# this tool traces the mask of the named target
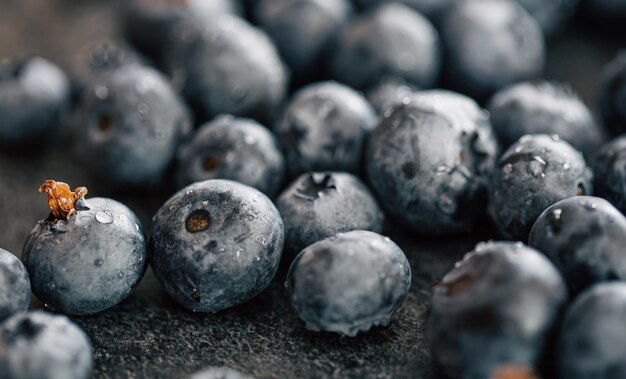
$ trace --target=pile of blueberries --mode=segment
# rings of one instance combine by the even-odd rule
[[[48,179],[39,189],[47,198],[51,215],[35,224],[24,245],[21,261],[0,248],[0,377],[5,378],[88,378],[93,366],[89,338],[64,315],[28,310],[32,291],[50,311],[68,315],[89,315],[109,309],[128,297],[150,265],[162,287],[181,306],[195,312],[217,312],[248,301],[265,289],[277,274],[285,277],[288,300],[309,329],[351,336],[388,324],[409,292],[412,271],[402,250],[382,233],[386,216],[409,234],[453,237],[491,223],[505,242],[481,242],[436,283],[426,325],[433,361],[445,377],[471,379],[533,378],[552,374],[565,378],[626,378],[626,216],[626,126],[626,54],[618,55],[603,72],[599,111],[604,129],[569,85],[540,80],[545,58],[545,38],[555,38],[579,5],[577,0],[402,0],[134,0],[125,2],[121,13],[127,41],[96,41],[79,52],[78,76],[69,79],[57,66],[40,57],[0,61],[0,144],[11,147],[50,142],[63,135],[75,155],[105,188],[151,190],[176,186],[180,189],[155,214],[149,239],[134,212],[111,198],[86,198],[87,189]],[[592,0],[579,4],[599,17],[626,22],[626,1]],[[245,377],[221,367],[196,374],[194,378]],[[543,357],[551,357],[556,367],[542,368]],[[616,138],[602,146],[607,134]]]

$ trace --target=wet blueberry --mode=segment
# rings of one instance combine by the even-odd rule
[[[367,91],[367,98],[378,113],[383,114],[386,109],[400,104],[405,97],[407,97],[418,90],[417,88],[401,78],[388,76],[381,79],[378,84]]]
[[[593,168],[594,176],[594,193],[598,196],[606,199],[619,209],[622,213],[626,213],[626,136],[621,136],[614,139],[608,143],[600,150],[596,156]]]
[[[230,179],[257,188],[271,198],[275,196],[283,182],[285,171],[285,163],[282,153],[274,136],[270,131],[253,120],[237,118],[225,115],[219,117],[211,122],[204,125],[198,130],[191,141],[180,149],[178,156],[178,182],[181,187],[192,183],[209,179]]]
[[[530,233],[529,240],[530,245],[548,256],[564,276],[571,292],[576,293],[596,282],[610,280],[622,280],[626,279],[626,223],[626,218],[614,207],[604,199],[588,196],[579,196],[562,200],[549,207],[539,216]]]
[[[531,378],[535,375],[503,376],[502,372],[532,373],[560,307],[565,303],[567,296],[566,287],[558,271],[544,255],[520,243],[504,242],[481,243],[452,269],[434,289],[427,326],[428,337],[432,358],[445,374],[451,378],[481,379],[488,378]]]
[[[110,308],[124,300],[139,283],[147,267],[147,254],[145,238],[140,221],[128,207],[114,200],[105,198],[92,198],[84,200],[79,193],[80,187],[71,193],[64,183],[48,181],[39,190],[47,194],[52,213],[48,219],[40,221],[30,233],[23,248],[22,259],[29,273],[33,292],[50,309],[73,315],[93,314]],[[68,207],[72,212],[61,212]]]
[[[297,178],[278,198],[276,204],[283,218],[285,225],[285,260],[289,262],[305,247],[324,238],[329,237],[337,233],[360,229],[381,233],[383,227],[384,215],[371,192],[358,178],[348,173],[329,172],[306,173]]]
[[[523,136],[502,155],[490,178],[488,213],[504,237],[526,241],[532,226],[542,212],[551,205],[561,200],[578,195],[590,195],[592,191],[592,175],[581,153],[557,136],[540,134]]]
[[[79,102],[74,134],[78,155],[84,163],[96,176],[114,187],[148,187],[158,184],[164,180],[164,173],[173,161],[178,144],[183,134],[189,132],[191,123],[187,108],[162,75],[153,69],[137,65],[128,65],[93,76],[87,85]]]
[[[60,123],[61,118],[69,103],[70,89],[68,79],[61,69],[45,59],[34,57],[24,59],[0,60],[0,144],[8,146],[33,141],[38,138],[48,135],[47,139],[54,134],[52,130]]]
[[[554,134],[558,135],[587,156],[591,156],[599,146],[602,139],[601,130],[594,120],[591,112],[570,87],[556,82],[539,81],[516,84],[497,92],[490,101],[491,122],[502,147],[507,148],[525,134]]]
[[[191,19],[204,23],[215,22],[216,19],[225,14],[241,14],[239,0],[131,0],[124,3],[123,26],[127,37],[139,50],[157,62],[161,60],[164,53],[164,47],[163,42],[180,22]]]
[[[168,43],[167,65],[176,85],[180,85],[201,120],[209,119],[221,114],[229,114],[257,119],[262,122],[270,122],[274,117],[286,94],[289,74],[274,45],[264,32],[236,16],[224,15],[214,22],[206,24],[188,22],[177,27]]]
[[[93,361],[90,343],[84,332],[66,317],[41,311],[35,311],[15,315],[0,326],[0,374],[3,379],[89,379],[92,374]]]
[[[27,311],[31,298],[31,287],[29,277],[25,267],[19,259],[4,249],[0,249],[0,322],[16,313]]]
[[[537,78],[541,75],[544,63],[544,44],[542,32],[535,20],[519,5],[512,1],[496,0],[460,1],[444,18],[441,29],[446,52],[445,73],[452,88],[478,99],[484,99],[504,87],[516,82]]]
[[[292,177],[311,170],[332,170],[356,173],[361,172],[363,151],[366,139],[377,120],[377,115],[363,95],[344,85],[332,81],[313,84],[303,88],[294,95],[282,117],[275,127],[275,131],[279,138],[286,153],[286,165],[289,173]]]
[[[626,52],[621,52],[606,66],[603,72],[599,100],[600,114],[606,127],[611,135],[616,136],[626,132]]]
[[[626,285],[622,282],[609,283],[597,284],[581,294],[568,309],[561,329],[556,350],[557,354],[560,378],[575,379],[591,379],[622,378],[626,376],[626,364],[624,358],[626,354],[626,329],[622,326],[626,315]]]
[[[282,252],[284,237],[283,222],[277,209],[269,199],[256,189],[233,181],[216,179],[195,183],[183,189],[170,198],[159,210],[155,216],[151,241],[152,263],[153,271],[167,293],[185,308],[201,312],[216,312],[247,301],[265,289],[277,271]]]
[[[239,372],[229,368],[223,367],[212,367],[200,371],[193,374],[189,379],[254,379],[254,377],[245,375]]]
[[[333,40],[352,12],[350,0],[259,0],[256,6],[255,18],[261,26],[273,40],[286,63],[291,69],[294,78],[297,82],[308,81],[318,78],[322,75],[321,68],[327,52]]]
[[[486,197],[486,180],[494,164],[497,146],[487,115],[474,101],[462,95],[440,90],[420,92],[405,98],[401,104],[388,110],[372,134],[366,156],[366,166],[369,179],[386,211],[401,221],[404,226],[419,233],[440,235],[468,231],[475,227],[477,219],[482,216]]]
[[[436,83],[440,68],[440,43],[437,31],[425,17],[400,3],[391,3],[380,6],[352,21],[341,33],[334,55],[331,59],[331,70],[336,79],[356,88],[366,89],[377,84],[381,77],[388,75],[403,78],[408,82],[421,87],[430,87]]]
[[[341,233],[310,245],[300,253],[291,265],[286,283],[289,299],[296,312],[310,330],[334,332],[352,337],[377,325],[388,326],[394,313],[400,306],[408,294],[411,282],[411,272],[409,264],[402,250],[388,238],[369,231],[356,230],[345,233]]]

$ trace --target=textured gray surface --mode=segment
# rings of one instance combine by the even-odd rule
[[[276,279],[265,292],[250,302],[215,315],[194,314],[179,307],[164,294],[150,271],[136,291],[119,306],[95,316],[75,319],[87,332],[94,346],[96,378],[177,378],[209,365],[226,365],[261,378],[312,377],[402,377],[427,378],[433,376],[425,343],[423,324],[433,281],[443,276],[457,260],[479,240],[496,237],[488,234],[438,240],[410,237],[392,227],[387,232],[407,253],[413,273],[412,291],[389,329],[378,329],[353,339],[308,332],[289,307],[281,279]],[[141,218],[149,231],[151,217],[169,194],[132,194],[106,193],[104,188],[87,179],[85,171],[73,160],[64,143],[56,143],[38,151],[0,151],[0,247],[19,255],[24,240],[37,221],[47,215],[45,197],[37,192],[38,187],[47,177],[62,180],[74,186],[86,185],[91,196],[111,196],[129,205]],[[0,0],[0,58],[26,52],[39,54],[59,64],[70,72],[75,71],[75,53],[84,43],[101,36],[117,35],[117,26],[109,2],[58,0]],[[621,44],[626,45],[624,37],[588,36],[584,30],[573,30],[552,44],[548,56],[548,78],[570,80],[588,104],[593,104],[600,67],[611,58]]]

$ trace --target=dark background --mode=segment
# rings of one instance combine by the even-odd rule
[[[75,318],[92,340],[94,352],[96,378],[179,378],[206,366],[225,365],[262,378],[311,377],[361,377],[428,378],[434,376],[426,346],[423,326],[433,281],[442,277],[461,256],[481,240],[496,237],[488,232],[466,237],[440,240],[409,236],[390,225],[386,233],[402,247],[409,258],[413,275],[411,292],[389,329],[380,328],[354,338],[341,338],[334,335],[308,332],[289,307],[280,277],[258,297],[245,304],[215,315],[194,314],[179,307],[166,297],[150,270],[137,290],[122,304],[95,316]],[[23,240],[38,220],[47,216],[46,198],[36,190],[43,180],[51,178],[67,182],[72,186],[87,186],[91,196],[110,196],[128,204],[140,217],[149,231],[151,217],[169,193],[143,194],[109,193],[92,181],[68,151],[64,143],[57,142],[35,150],[0,150],[0,246],[20,256]],[[28,53],[42,56],[58,64],[71,74],[76,68],[76,53],[84,44],[100,37],[119,36],[120,30],[115,14],[116,1],[24,0],[0,0],[0,58]],[[626,34],[606,32],[587,22],[580,14],[569,29],[549,43],[546,77],[571,83],[588,105],[595,108],[596,89],[601,69],[626,42]],[[35,299],[33,307],[42,306]]]

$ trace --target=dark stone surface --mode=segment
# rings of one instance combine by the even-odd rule
[[[353,339],[309,332],[289,307],[281,278],[274,281],[266,291],[248,303],[215,315],[194,314],[183,309],[166,297],[150,270],[135,292],[122,304],[95,316],[75,318],[90,337],[94,349],[96,378],[178,378],[210,365],[226,365],[261,378],[316,377],[344,378],[383,377],[406,378],[429,378],[434,376],[426,346],[423,325],[433,281],[442,277],[460,257],[480,240],[497,237],[489,233],[467,237],[437,240],[412,237],[390,226],[386,232],[406,251],[413,273],[411,292],[389,329],[379,328]],[[150,218],[173,191],[150,194],[110,193],[87,177],[86,173],[69,153],[66,143],[61,140],[38,149],[0,150],[0,246],[19,256],[23,242],[38,220],[47,216],[46,199],[36,191],[44,179],[53,178],[67,182],[73,186],[88,186],[91,196],[109,196],[123,202],[136,212],[150,231]],[[20,53],[35,53],[50,59],[70,72],[75,72],[75,54],[83,44],[98,37],[118,35],[117,21],[113,18],[112,1],[76,0],[0,0],[0,58]],[[588,35],[589,30],[575,29],[554,41],[548,54],[547,76],[552,79],[569,80],[587,103],[594,107],[595,91],[600,67],[610,59],[625,41],[623,36]],[[33,307],[41,307],[40,303],[34,300]]]

